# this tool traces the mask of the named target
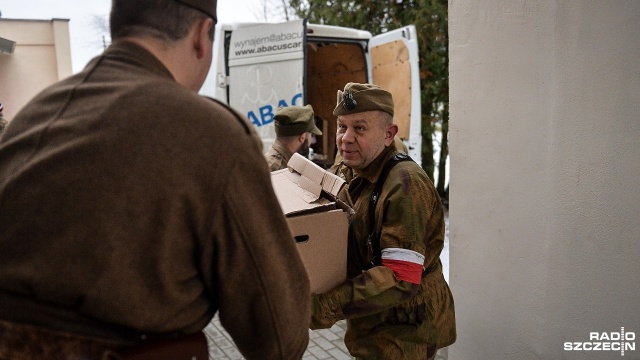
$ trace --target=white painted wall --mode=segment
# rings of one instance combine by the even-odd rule
[[[640,339],[635,340],[636,351],[592,351],[564,351],[564,342],[589,342],[589,332],[619,332],[622,327],[640,337],[640,0],[593,1],[573,0],[507,0],[473,1],[449,0],[450,62],[450,187],[450,282],[456,303],[458,341],[449,348],[449,360],[598,359],[640,359]]]
[[[0,53],[0,101],[4,106],[4,117],[10,120],[29,100],[46,87],[72,74],[71,55],[68,19],[34,20],[8,19],[1,18],[0,23],[0,36],[16,42],[15,52],[11,54]]]

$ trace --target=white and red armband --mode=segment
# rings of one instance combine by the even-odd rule
[[[392,270],[397,278],[404,281],[420,285],[423,272],[425,256],[416,251],[400,248],[387,248],[381,250],[381,263]]]

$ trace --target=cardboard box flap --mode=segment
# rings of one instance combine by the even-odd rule
[[[315,194],[316,190],[318,187],[330,195],[334,199],[345,184],[345,180],[334,174],[328,172],[316,164],[295,152],[287,164],[289,168],[298,173],[303,180],[300,186]]]
[[[319,186],[316,186],[317,191],[317,195],[310,191],[306,190],[304,186],[313,186],[305,180],[302,181],[303,185],[300,185],[300,175],[287,169],[282,169],[271,173],[272,185],[277,198],[284,214],[287,215],[307,210],[325,205],[332,202],[328,199],[320,197],[321,192]]]
[[[322,188],[322,184],[325,171],[320,167],[314,163],[310,161],[298,153],[294,153],[293,155],[287,164],[288,168],[297,173],[300,174],[301,178],[308,180],[308,184],[314,184]]]
[[[324,191],[330,194],[335,198],[344,185],[346,181],[336,175],[330,173],[326,173],[324,177],[322,187]]]
[[[274,190],[284,214],[289,215],[304,212],[314,208],[335,204],[336,197],[339,191],[345,185],[345,181],[339,177],[326,171],[319,166],[302,156],[295,153],[288,163],[288,168],[272,172],[271,177]]]
[[[316,183],[311,179],[304,176],[300,176],[297,180],[298,180],[298,185],[302,190],[302,196],[304,200],[308,203],[310,203],[319,199],[322,191],[322,186]]]

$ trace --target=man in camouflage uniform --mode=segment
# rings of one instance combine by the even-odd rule
[[[274,117],[276,137],[275,141],[265,154],[270,170],[274,171],[286,168],[288,162],[295,152],[305,156],[308,154],[313,135],[322,135],[322,133],[315,124],[314,110],[310,104],[305,106],[301,106],[279,107]]]
[[[456,338],[454,303],[452,295],[443,275],[439,256],[444,244],[445,225],[442,205],[432,182],[418,164],[412,161],[402,161],[392,168],[382,188],[375,211],[374,224],[369,221],[369,208],[371,196],[385,163],[399,152],[394,143],[397,127],[393,122],[393,101],[390,93],[374,85],[348,83],[343,92],[338,90],[338,103],[334,111],[337,118],[337,145],[343,160],[339,174],[344,170],[352,170],[354,176],[348,186],[348,197],[352,202],[355,213],[349,229],[348,260],[348,281],[324,294],[312,294],[312,313],[311,328],[328,328],[340,319],[347,318],[346,345],[350,353],[358,359],[434,359],[438,349],[452,344]],[[374,255],[367,241],[373,229],[379,236],[381,261],[375,265],[370,265]]]

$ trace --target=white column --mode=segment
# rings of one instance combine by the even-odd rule
[[[621,351],[564,351],[564,342],[589,342],[591,332],[640,332],[640,40],[640,1],[524,0],[465,1],[449,0],[450,61],[450,281],[457,311],[458,341],[449,350],[449,360],[484,359],[619,359]],[[625,358],[640,358],[639,350],[625,353]]]

